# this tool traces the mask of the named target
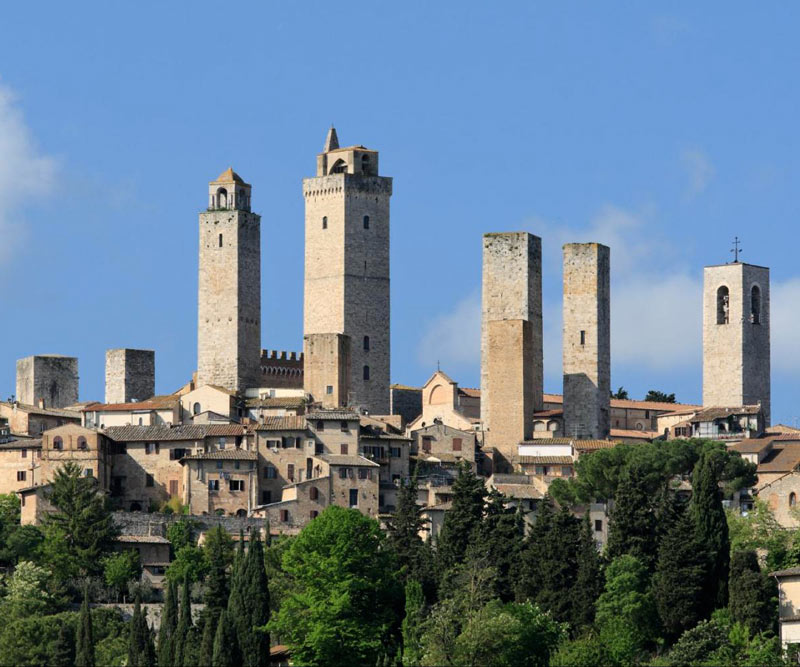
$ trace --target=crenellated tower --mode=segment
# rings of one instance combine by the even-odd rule
[[[389,414],[390,324],[389,204],[392,191],[392,178],[378,175],[378,152],[361,146],[340,147],[334,127],[328,133],[323,152],[318,155],[316,177],[304,179],[305,219],[304,346],[305,365],[315,371],[307,376],[314,383],[305,387],[315,401],[360,407],[377,414]],[[343,351],[341,341],[333,346],[318,337],[339,334],[347,339],[349,350]],[[316,358],[314,353],[326,352],[325,358]],[[349,373],[341,367],[343,363],[349,364]]]

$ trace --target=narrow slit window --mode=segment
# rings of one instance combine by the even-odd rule
[[[584,346],[586,342],[586,331],[581,329],[580,334],[580,346]]]
[[[322,229],[327,229],[328,223],[327,215],[322,218]]]
[[[370,217],[366,214],[363,218],[363,227],[366,231],[370,228]]]
[[[729,289],[723,285],[717,289],[717,324],[729,324]]]
[[[368,365],[364,365],[363,368],[363,380],[368,381],[370,378],[370,369]]]
[[[365,335],[363,338],[363,347],[364,351],[369,351],[370,349],[370,337]]]
[[[223,236],[220,232],[218,240],[219,246],[221,249],[223,246]]]

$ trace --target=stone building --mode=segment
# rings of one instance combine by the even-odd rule
[[[350,338],[349,356],[338,351],[332,358],[328,356],[328,344],[304,349],[306,368],[327,369],[329,379],[315,374],[313,387],[306,388],[316,402],[324,399],[311,391],[341,386],[341,378],[347,375],[336,365],[350,360],[349,396],[337,402],[375,414],[389,414],[390,330],[390,306],[389,207],[393,179],[378,175],[378,152],[361,146],[340,148],[335,130],[331,127],[322,153],[318,155],[316,177],[304,179],[305,225],[304,335],[306,346],[317,334],[341,334]],[[310,352],[320,351],[326,355],[322,363],[308,357]]]
[[[141,402],[111,403],[89,403],[81,407],[82,425],[88,428],[109,428],[115,426],[129,426],[134,425],[143,426],[164,425],[168,426],[181,423],[181,412],[180,397],[173,395],[156,396]]]
[[[518,442],[531,438],[533,413],[542,409],[543,381],[541,257],[541,239],[527,232],[484,234],[483,241],[481,371],[481,419],[487,447],[494,447],[504,460],[496,459],[495,465],[511,470]]]
[[[432,424],[437,421],[457,429],[466,430],[473,430],[480,425],[481,404],[480,391],[474,389],[460,388],[457,383],[441,370],[437,370],[426,382],[420,390],[421,414],[406,426],[408,434],[418,429]]]
[[[184,466],[183,489],[183,503],[189,506],[191,514],[220,514],[246,516],[257,503],[256,498],[258,482],[257,453],[240,447],[234,447],[186,455],[180,460]]]
[[[769,268],[738,262],[729,264],[705,267],[703,293],[703,404],[707,407],[732,407],[761,404],[766,423],[770,425],[770,313]]]
[[[258,384],[261,354],[260,216],[251,211],[251,187],[230,168],[209,184],[209,208],[199,215],[198,344],[197,386],[216,385],[238,391]]]
[[[42,407],[53,408],[62,408],[77,403],[79,398],[78,358],[59,355],[35,355],[18,360],[16,364],[16,399],[20,404],[39,405],[41,400],[45,402]]]
[[[40,478],[42,453],[41,449],[42,443],[41,439],[23,438],[0,441],[0,493],[12,493],[36,483]]]
[[[41,459],[39,463],[40,470],[36,472],[31,483],[38,485],[50,483],[56,471],[68,461],[77,464],[85,476],[96,478],[100,489],[108,489],[111,472],[110,445],[109,440],[103,433],[74,424],[67,424],[47,431],[43,434],[41,442]]]
[[[151,350],[123,349],[108,349],[106,353],[105,378],[105,402],[109,404],[114,403],[128,403],[136,401],[143,401],[154,396],[155,392],[155,352]]]
[[[414,387],[397,384],[390,385],[390,414],[402,416],[403,423],[410,423],[422,414],[422,391],[420,387]]]
[[[295,389],[302,390],[304,385],[304,353],[291,352],[265,349],[261,353],[260,369],[261,376],[257,383],[257,387],[266,387],[279,390],[284,389]]]
[[[572,243],[563,246],[563,383],[564,435],[572,438],[601,439],[608,437],[610,429],[610,253],[609,247],[596,243]]]
[[[10,402],[0,401],[0,418],[7,420],[9,428],[11,434],[20,435],[38,436],[47,430],[68,423],[81,423],[81,413],[75,410],[58,409],[45,407],[44,401],[40,401],[38,405],[25,404],[18,401]]]
[[[327,409],[347,407],[351,391],[351,374],[352,370],[350,357],[351,347],[351,337],[338,333],[319,333],[304,335],[304,357],[306,361],[304,365],[304,388],[314,402]]]

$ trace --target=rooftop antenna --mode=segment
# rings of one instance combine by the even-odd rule
[[[736,235],[733,241],[734,247],[729,251],[734,254],[734,263],[739,263],[739,255],[744,251],[740,247],[740,241]]]

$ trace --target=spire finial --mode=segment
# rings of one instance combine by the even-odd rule
[[[740,241],[737,235],[733,241],[733,248],[729,251],[734,254],[734,263],[739,263],[739,255],[743,252],[740,246]]]
[[[338,136],[334,127],[332,123],[331,126],[327,134],[324,147],[323,152],[328,152],[339,148]]]

